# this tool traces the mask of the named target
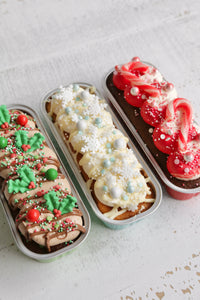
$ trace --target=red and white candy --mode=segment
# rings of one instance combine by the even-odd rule
[[[151,97],[144,101],[141,107],[141,111],[140,112],[143,119],[146,123],[154,127],[156,126],[164,119],[166,111],[166,107],[169,102],[175,98],[176,98],[177,94],[174,88],[173,84],[166,82],[161,82],[163,83],[158,83],[154,84],[160,91],[160,95],[157,97]]]
[[[138,57],[134,57],[131,62],[125,64],[120,67],[121,66],[116,66],[115,69],[113,76],[113,82],[115,86],[119,89],[124,90],[128,87],[129,87],[125,93],[130,95],[130,103],[131,101],[132,95],[134,97],[138,96],[138,92],[133,92],[129,93],[133,86],[134,87],[138,87],[138,89],[151,95],[158,95],[158,92],[156,88],[147,83],[148,82],[140,77],[147,73],[148,73],[150,68],[149,66],[141,62],[139,58]]]
[[[169,154],[174,151],[178,148],[182,151],[187,148],[187,144],[190,139],[190,137],[193,133],[194,128],[192,125],[192,109],[191,105],[189,101],[183,98],[177,98],[172,101],[167,105],[166,110],[165,119],[154,129],[153,136],[154,143],[157,148],[162,152]]]
[[[183,98],[176,98],[176,93],[173,84],[163,81],[162,77],[153,76],[156,74],[157,70],[141,62],[139,58],[135,56],[132,61],[122,66],[116,66],[113,76],[113,82],[116,87],[121,90],[124,90],[124,97],[129,104],[141,108],[140,113],[145,122],[154,127],[153,136],[153,140],[156,147],[162,152],[169,154],[167,161],[167,166],[168,170],[174,177],[185,180],[191,180],[200,177],[200,134],[192,123],[193,114],[191,105],[189,101]]]

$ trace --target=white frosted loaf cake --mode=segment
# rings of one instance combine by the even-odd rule
[[[62,137],[82,174],[100,211],[106,216],[112,219],[121,220],[129,218],[150,208],[155,200],[155,191],[150,179],[146,174],[133,152],[128,145],[128,139],[114,124],[110,113],[107,109],[106,101],[98,96],[93,87],[89,88],[76,84],[72,84],[67,87],[62,87],[52,94],[48,99],[46,103],[46,109],[48,113]]]

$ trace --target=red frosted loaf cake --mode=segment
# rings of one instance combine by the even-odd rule
[[[109,74],[106,79],[106,86],[107,88],[136,130],[138,134],[169,181],[175,186],[184,190],[198,188],[200,183],[200,131],[198,126],[194,123],[191,103],[187,100],[183,98],[178,98],[174,85],[166,81],[156,68],[146,63],[141,62],[139,58],[135,57],[129,62],[120,66],[116,66],[114,71]]]

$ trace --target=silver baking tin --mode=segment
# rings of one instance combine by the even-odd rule
[[[89,234],[91,222],[90,221],[90,217],[86,208],[67,171],[64,165],[64,160],[61,160],[59,153],[54,146],[39,117],[37,112],[25,105],[12,104],[7,106],[8,110],[13,109],[20,110],[32,116],[35,120],[37,125],[45,137],[45,141],[47,142],[48,146],[52,148],[55,152],[61,165],[61,171],[66,177],[69,182],[73,194],[77,199],[77,203],[79,207],[83,214],[84,225],[86,230],[86,232],[80,235],[76,241],[70,245],[63,248],[59,250],[45,254],[40,254],[33,252],[26,247],[23,242],[20,234],[16,226],[14,221],[7,201],[2,191],[1,190],[0,197],[1,203],[8,223],[15,242],[20,251],[24,254],[31,258],[41,262],[48,262],[52,261],[61,256],[70,252],[83,243]]]
[[[93,211],[100,220],[108,227],[114,229],[121,229],[138,221],[145,217],[149,216],[151,214],[156,211],[159,206],[161,202],[162,196],[162,191],[161,187],[159,183],[150,169],[134,145],[130,140],[128,144],[131,149],[132,149],[138,160],[141,164],[149,177],[150,177],[155,189],[156,194],[156,198],[154,203],[151,208],[146,211],[128,219],[124,220],[113,220],[109,218],[104,216],[99,210],[88,188],[86,183],[83,178],[77,165],[62,138],[59,132],[54,125],[51,119],[46,111],[45,105],[51,95],[60,89],[54,89],[47,94],[42,101],[42,106],[41,110],[43,115],[43,117],[47,124],[50,130],[56,139],[57,142],[63,153],[66,157],[68,161],[70,166],[83,190],[90,205]],[[108,110],[111,114],[113,121],[118,129],[122,131],[125,136],[128,135],[118,120],[108,101]],[[89,88],[93,87],[91,84],[78,82],[70,84],[77,84],[84,88]],[[95,89],[95,93],[101,98],[103,98],[99,91]],[[70,85],[64,86],[66,87]]]
[[[108,101],[110,100],[110,101],[121,117],[128,128],[143,150],[145,154],[157,172],[162,181],[171,189],[177,192],[185,194],[192,194],[200,192],[200,187],[195,188],[191,189],[185,189],[177,186],[170,182],[164,173],[151,153],[138,133],[135,128],[126,115],[116,100],[107,87],[106,82],[109,75],[114,72],[114,68],[112,68],[105,76],[103,79],[102,83],[104,91],[105,91],[105,95]],[[143,62],[146,64],[154,67],[156,67],[151,64],[147,62]]]

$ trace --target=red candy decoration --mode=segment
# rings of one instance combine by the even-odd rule
[[[35,187],[35,183],[32,181],[31,181],[28,187],[30,189],[34,189]]]
[[[55,216],[56,218],[57,216],[57,218],[61,216],[61,211],[57,209],[54,209],[53,212]]]
[[[36,209],[30,209],[27,214],[26,217],[26,219],[30,222],[34,222],[38,221],[40,214],[40,212]]]
[[[48,160],[48,158],[46,157],[45,158],[44,156],[43,161],[45,164]]]
[[[3,129],[5,129],[9,127],[9,126],[8,122],[6,122],[2,124],[1,127]]]
[[[42,191],[38,191],[37,193],[37,197],[42,197],[44,194],[44,192]]]
[[[62,188],[59,186],[61,185],[56,185],[52,187],[55,189],[53,190],[57,191]]]
[[[70,223],[72,222],[70,218],[66,218],[65,221],[65,222]]]
[[[28,120],[28,118],[26,117],[27,116],[22,114],[18,116],[16,120],[17,124],[23,126],[25,126],[27,124]]]
[[[40,164],[39,162],[36,166],[37,170],[40,170],[42,166],[41,162]]]
[[[135,79],[138,76],[144,75],[148,70],[149,68],[150,67],[142,63],[138,57],[134,57],[131,62],[125,64],[121,66],[115,66],[115,70],[113,74],[113,82],[114,84],[118,89],[123,90],[129,85],[130,85],[131,80]]]
[[[24,144],[20,147],[24,150],[22,151],[26,151],[24,152],[29,151],[27,150],[31,148],[31,147],[28,143],[27,145],[25,144]]]
[[[193,127],[191,126],[192,118],[192,109],[191,105],[189,101],[183,98],[176,98],[175,100],[171,101],[168,105],[166,109],[166,115],[164,120],[154,129],[153,136],[154,143],[157,148],[162,152],[169,154],[178,148],[180,151],[184,151],[187,147],[187,143],[188,143],[191,131],[193,131]],[[182,114],[177,114],[182,110]]]

